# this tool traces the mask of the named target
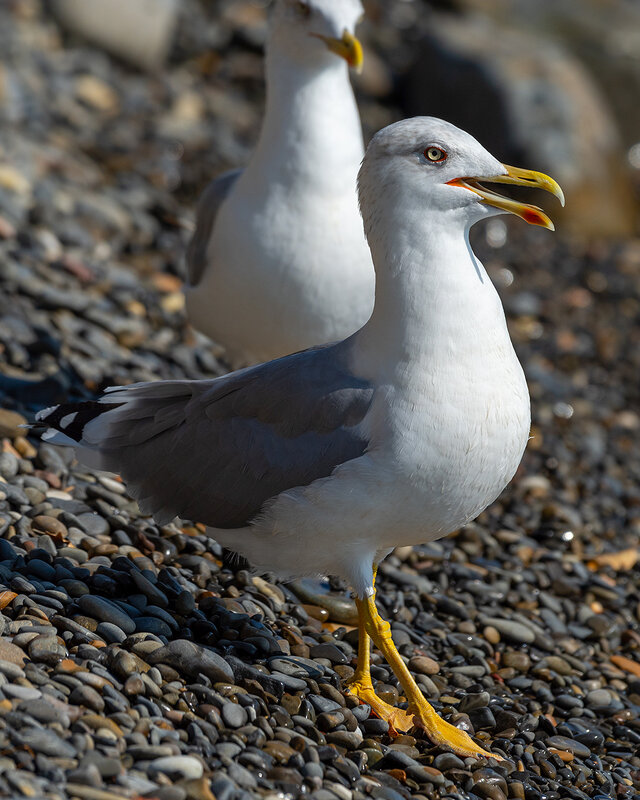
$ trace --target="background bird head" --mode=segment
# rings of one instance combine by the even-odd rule
[[[355,34],[356,25],[363,15],[363,8],[360,0],[277,0],[272,11],[271,20],[270,45],[287,58],[298,68],[321,68],[325,65],[335,63],[336,58],[342,58],[352,67],[359,70],[362,64],[362,48]]]

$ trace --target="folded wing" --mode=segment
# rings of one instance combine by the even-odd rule
[[[354,376],[346,366],[344,343],[311,349],[209,381],[166,381],[111,388],[96,402],[58,406],[39,413],[39,422],[50,429],[45,436],[50,442],[75,446],[79,459],[94,467],[122,474],[144,513],[151,513],[161,525],[177,516],[199,521],[213,527],[230,528],[246,525],[269,499],[286,490],[329,475],[340,464],[362,455],[369,444],[360,424],[370,406],[373,390],[368,383]]]
[[[199,284],[207,264],[207,249],[217,214],[220,207],[238,178],[242,174],[242,169],[236,169],[224,173],[217,177],[207,186],[199,200],[196,212],[196,227],[188,246],[186,254],[187,274],[188,283],[193,287]]]

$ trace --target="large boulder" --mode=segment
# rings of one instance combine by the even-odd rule
[[[178,0],[54,0],[52,8],[60,21],[66,28],[140,68],[153,70],[162,66],[171,45],[179,9]]]
[[[473,14],[453,15],[432,13],[415,60],[400,81],[400,98],[406,115],[425,114],[444,117],[472,133],[502,160],[548,172],[560,182],[567,197],[567,207],[560,220],[567,230],[592,235],[625,235],[633,232],[637,209],[622,140],[612,111],[586,69],[569,50],[553,38],[514,29],[500,19]],[[561,217],[555,208],[553,218]]]

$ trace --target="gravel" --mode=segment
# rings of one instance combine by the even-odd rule
[[[404,658],[436,710],[509,760],[477,762],[434,748],[418,730],[391,739],[387,725],[342,691],[356,664],[355,607],[341,581],[284,583],[251,574],[189,520],[160,527],[140,513],[121,482],[72,463],[71,454],[27,437],[21,426],[38,408],[66,399],[90,398],[107,385],[159,378],[199,378],[223,371],[222,353],[190,331],[184,321],[179,272],[195,200],[210,173],[246,160],[260,114],[262,10],[227,2],[219,15],[189,0],[171,62],[162,75],[141,75],[71,40],[60,46],[60,33],[36,3],[16,2],[0,9],[4,78],[13,89],[0,103],[0,212],[0,744],[0,795],[11,797],[186,800],[245,800],[286,795],[324,800],[425,798],[640,799],[640,459],[638,455],[640,351],[638,241],[587,244],[508,223],[506,240],[478,228],[474,244],[505,300],[511,332],[529,379],[533,403],[533,436],[515,483],[475,522],[445,540],[395,552],[380,566],[377,597]],[[389,703],[403,702],[396,679],[375,651],[371,667],[377,690]],[[393,119],[396,109],[366,92],[361,98],[367,132]],[[215,44],[226,65],[211,74],[204,52]],[[383,22],[374,37],[384,51]]]

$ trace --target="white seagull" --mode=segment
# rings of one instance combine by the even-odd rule
[[[195,231],[187,252],[188,277],[185,289],[187,316],[195,328],[224,346],[233,362],[243,364],[275,358],[313,345],[340,340],[357,330],[370,317],[374,296],[374,272],[357,205],[356,178],[364,150],[359,117],[346,66],[361,67],[362,49],[353,32],[362,12],[361,0],[277,0],[271,18],[266,50],[267,106],[257,146],[247,167],[225,173],[211,183],[200,200]]]
[[[49,428],[43,438],[75,447],[79,458],[90,466],[121,473],[141,508],[162,524],[177,516],[206,523],[215,539],[249,559],[257,569],[288,577],[331,573],[344,576],[354,588],[360,619],[359,663],[350,689],[399,731],[420,725],[432,741],[463,755],[491,755],[464,733],[439,717],[423,696],[391,640],[390,629],[375,609],[375,567],[394,547],[438,539],[471,520],[498,496],[516,471],[529,436],[530,412],[526,381],[509,337],[501,302],[485,270],[470,247],[468,233],[474,222],[509,210],[536,225],[554,228],[542,210],[486,190],[479,181],[541,187],[563,199],[559,185],[544,174],[503,166],[469,134],[436,118],[419,117],[392,124],[373,137],[359,173],[359,199],[377,276],[375,308],[369,321],[355,334],[336,344],[318,347],[211,380],[144,383],[110,389],[97,402],[63,405],[39,413],[40,423]],[[369,669],[369,636],[387,659],[407,696],[408,710],[390,707],[375,695]]]

